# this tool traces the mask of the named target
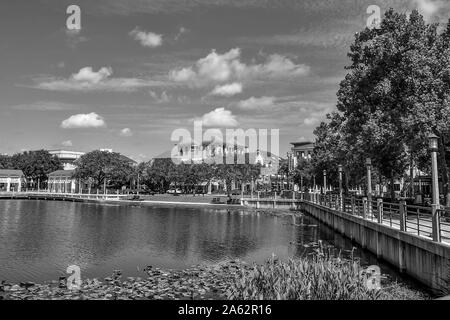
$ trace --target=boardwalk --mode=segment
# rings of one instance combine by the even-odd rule
[[[336,195],[330,195],[325,198],[323,195],[315,194],[304,194],[304,201],[311,201],[330,208],[342,211],[348,214],[361,217],[374,222],[378,222],[378,206],[377,201],[372,201],[372,205],[371,209],[367,208],[367,213],[364,212],[364,205],[362,199],[354,199],[352,204],[352,198],[344,198],[342,208],[339,204],[339,197]],[[431,207],[405,206],[405,230],[402,231],[415,234],[423,238],[432,239]],[[397,230],[401,230],[400,211],[400,204],[383,202],[382,205],[382,213],[381,224]],[[270,204],[276,207],[298,208],[302,202],[300,194],[293,199],[273,198],[244,198],[242,202],[257,207],[262,203]],[[441,241],[450,244],[450,212],[446,211],[441,211],[440,224],[440,231]]]

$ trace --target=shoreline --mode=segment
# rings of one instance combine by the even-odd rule
[[[203,199],[209,199],[212,201],[213,198],[222,197],[226,196],[213,196],[209,195],[204,197],[200,195],[198,196],[184,196],[178,201],[174,199],[175,201],[165,200],[170,196],[160,196],[163,200],[150,200],[149,197],[159,197],[157,196],[145,196],[145,199],[138,200],[120,199],[95,199],[96,195],[92,195],[92,198],[80,198],[75,195],[64,198],[63,196],[57,194],[53,195],[27,194],[16,194],[6,195],[0,195],[0,200],[24,200],[47,201],[55,201],[78,202],[83,203],[106,204],[112,204],[140,206],[164,205],[177,206],[192,206],[196,207],[203,206],[216,209],[223,209],[232,208],[236,209],[241,208],[241,209],[250,208],[250,207],[238,204],[219,204],[203,201],[198,202],[198,198]],[[102,198],[102,195],[98,196]]]

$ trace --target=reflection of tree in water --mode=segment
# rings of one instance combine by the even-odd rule
[[[243,259],[270,243],[270,245],[276,245],[283,241],[283,232],[280,227],[272,217],[241,211],[231,211],[225,214],[218,216],[219,221],[211,225],[206,236],[201,243],[201,260],[215,261],[238,258]]]

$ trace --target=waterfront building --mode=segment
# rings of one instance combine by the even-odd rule
[[[86,187],[86,183],[78,181],[72,177],[76,168],[76,162],[81,156],[85,154],[84,152],[67,151],[59,150],[50,151],[50,153],[58,157],[62,161],[64,166],[64,170],[58,170],[49,174],[47,183],[49,192],[60,193],[78,193],[82,188]],[[136,161],[124,155],[120,154],[121,159],[128,163],[129,165],[134,166],[138,165]],[[112,149],[100,149],[100,151],[107,152],[113,152]]]
[[[302,142],[295,142],[291,143],[292,146],[291,151],[288,155],[288,160],[289,170],[294,170],[297,166],[298,163],[300,159],[311,159],[311,157],[314,147],[314,143],[309,141],[304,141]]]
[[[48,191],[55,193],[75,193],[79,187],[76,180],[72,177],[75,170],[59,170],[54,172],[53,172],[48,175]]]
[[[20,170],[4,169],[0,169],[0,192],[20,192],[21,190],[22,184],[25,183],[25,178],[23,172]]]

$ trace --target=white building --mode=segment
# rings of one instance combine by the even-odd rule
[[[65,170],[73,170],[77,167],[74,164],[75,161],[85,154],[84,152],[69,151],[63,150],[50,150],[49,153],[59,158],[63,164],[64,171]]]
[[[25,178],[23,172],[20,170],[0,169],[0,192],[12,192],[10,191],[20,192],[22,183],[25,183]]]

